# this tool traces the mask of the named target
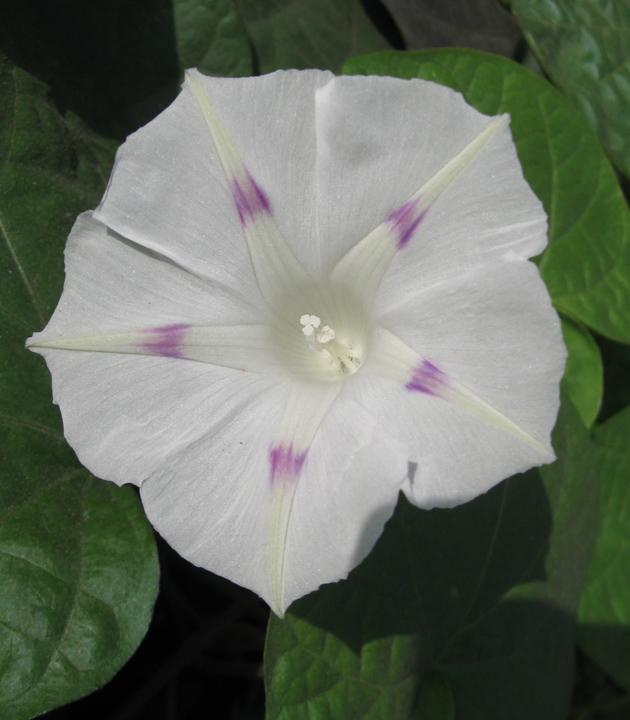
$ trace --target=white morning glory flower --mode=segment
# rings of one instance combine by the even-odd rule
[[[558,320],[536,267],[527,260],[546,246],[546,219],[542,206],[524,180],[510,134],[508,116],[486,117],[468,106],[459,93],[429,82],[376,77],[337,77],[321,71],[288,71],[256,78],[216,79],[191,71],[176,102],[122,145],[102,205],[78,218],[66,247],[66,280],[62,298],[47,328],[30,339],[27,346],[46,357],[69,443],[93,474],[116,483],[138,483],[148,517],[170,544],[189,560],[257,591],[279,615],[297,598],[325,583],[343,578],[369,552],[394,509],[400,488],[418,507],[451,506],[470,500],[509,475],[554,459],[550,444],[565,357]]]

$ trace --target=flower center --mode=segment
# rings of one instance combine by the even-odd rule
[[[351,343],[347,345],[336,337],[335,332],[328,324],[320,328],[321,320],[318,316],[305,314],[301,316],[302,332],[310,347],[316,352],[322,353],[328,364],[341,375],[352,375],[362,366],[362,359]]]
[[[366,359],[371,331],[369,312],[364,305],[360,296],[350,287],[338,285],[312,285],[293,287],[292,289],[278,294],[278,304],[271,308],[276,318],[273,327],[271,340],[281,362],[292,375],[308,382],[336,382],[347,379],[359,370]]]

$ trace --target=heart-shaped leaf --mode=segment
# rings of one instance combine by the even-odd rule
[[[132,654],[147,630],[157,590],[158,568],[153,536],[134,491],[95,480],[82,468],[63,439],[60,415],[50,398],[50,378],[42,360],[24,349],[24,339],[44,326],[60,294],[63,279],[62,248],[75,215],[96,203],[102,193],[113,157],[113,146],[94,137],[75,119],[63,118],[48,101],[46,87],[0,57],[0,314],[2,318],[0,350],[0,716],[17,720],[28,718],[86,694],[107,682]]]

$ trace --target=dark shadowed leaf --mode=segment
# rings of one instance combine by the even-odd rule
[[[382,0],[397,23],[404,38],[407,50],[421,50],[440,47],[467,47],[512,57],[522,36],[515,18],[495,0],[451,0],[447,4],[441,0]]]
[[[359,0],[233,0],[245,24],[255,52],[258,72],[265,73],[278,69],[299,68],[320,68],[339,72],[344,62],[356,55],[388,49],[389,45],[373,25]]]
[[[593,555],[580,603],[578,639],[586,653],[625,688],[630,689],[630,442],[630,408],[626,408],[595,430],[596,456],[601,477],[601,494],[600,525]]]
[[[599,337],[597,339],[605,370],[605,380],[600,420],[605,421],[622,410],[630,404],[630,346],[621,344]]]
[[[62,3],[51,3],[47,0],[4,0],[0,5],[0,46],[14,63],[50,84],[60,105],[70,108],[99,133],[121,139],[152,119],[176,98],[185,68],[196,66],[205,73],[220,76],[238,76],[269,72],[281,68],[319,68],[339,71],[345,61],[356,55],[390,48],[357,0],[137,0],[129,3],[122,0],[66,0]]]
[[[4,0],[0,5],[0,46],[16,65],[25,69],[49,84],[59,105],[70,108],[99,133],[122,140],[127,135],[152,119],[175,99],[185,68],[198,65],[205,73],[227,76],[247,75],[252,73],[252,55],[245,29],[231,0],[100,0],[93,2],[66,0],[62,3],[51,3],[46,0]]]
[[[45,86],[0,57],[0,384],[0,716],[17,720],[28,718],[85,694],[104,684],[130,657],[147,629],[157,589],[158,569],[152,533],[134,491],[95,480],[82,468],[64,441],[58,409],[51,404],[50,378],[42,359],[23,349],[26,337],[44,326],[60,294],[63,281],[62,248],[76,214],[99,202],[113,158],[113,146],[98,139],[76,120],[64,118],[49,104]]]

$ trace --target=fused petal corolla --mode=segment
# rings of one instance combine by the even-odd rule
[[[66,248],[66,281],[62,298],[48,326],[29,340],[28,346],[45,357],[52,374],[54,398],[61,407],[67,439],[92,473],[117,483],[138,483],[147,515],[167,540],[187,559],[257,591],[279,615],[298,597],[345,576],[369,552],[394,508],[400,489],[419,507],[452,506],[475,497],[509,475],[554,459],[549,437],[556,417],[565,355],[557,316],[531,257],[546,245],[546,216],[522,175],[505,115],[490,119],[469,107],[457,92],[425,81],[370,77],[336,77],[321,71],[292,71],[245,79],[207,78],[192,70],[177,101],[122,146],[100,208],[77,219]]]

